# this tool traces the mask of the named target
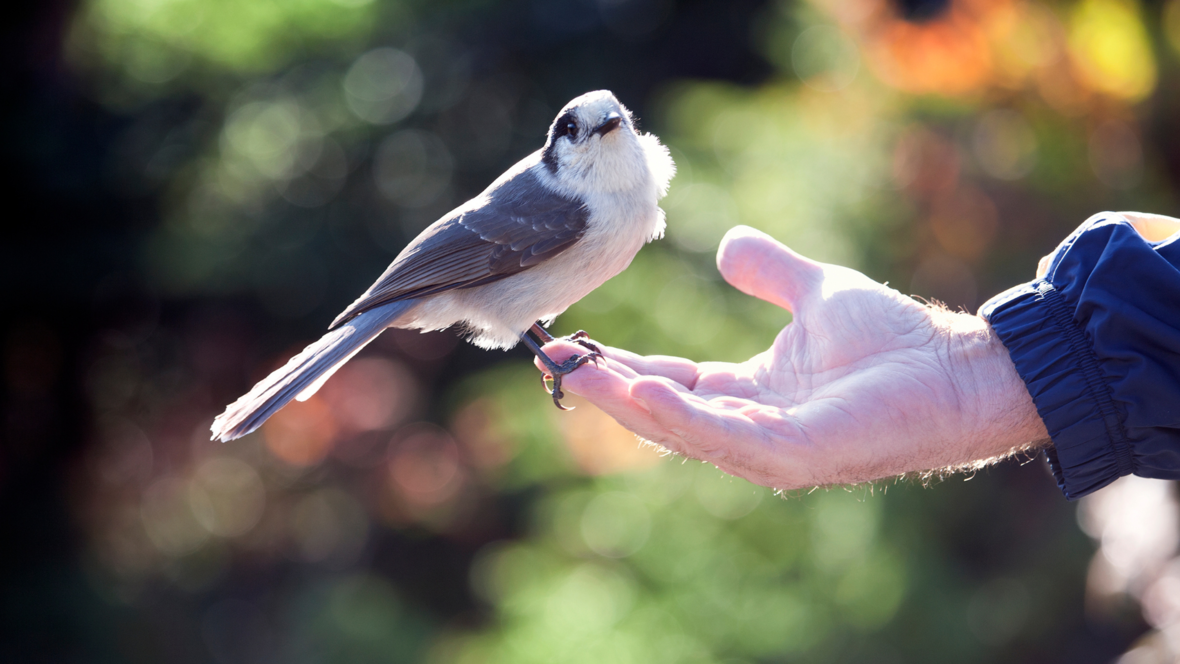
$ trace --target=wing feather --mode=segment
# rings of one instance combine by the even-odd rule
[[[391,302],[490,283],[538,265],[565,251],[583,236],[590,213],[580,201],[562,196],[543,186],[538,176],[530,169],[524,168],[494,184],[480,196],[435,222],[409,245],[366,292],[336,318],[331,327],[336,327],[359,314]]]

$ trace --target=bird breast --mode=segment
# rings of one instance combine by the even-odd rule
[[[399,321],[398,326],[426,329],[441,329],[462,321],[472,334],[472,343],[485,348],[509,348],[517,343],[520,335],[538,320],[550,320],[627,267],[642,246],[663,229],[663,215],[657,204],[655,192],[651,190],[603,194],[585,202],[591,212],[585,233],[580,240],[564,252],[536,266],[501,280],[478,287],[444,292],[426,299],[414,311],[413,318]]]

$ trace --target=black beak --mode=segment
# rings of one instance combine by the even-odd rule
[[[593,133],[603,136],[619,127],[622,122],[621,116],[616,112],[611,112],[603,123],[594,129]]]

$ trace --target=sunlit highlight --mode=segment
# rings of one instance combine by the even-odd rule
[[[1156,80],[1156,67],[1147,35],[1136,8],[1129,0],[1084,0],[1073,11],[1070,24],[1069,47],[1073,61],[1085,80],[1095,89],[1120,98],[1140,100],[1153,90]]]
[[[336,422],[328,406],[318,394],[306,401],[292,403],[266,422],[262,429],[267,448],[275,457],[292,466],[303,467],[315,465],[326,457],[332,446],[337,430]]]

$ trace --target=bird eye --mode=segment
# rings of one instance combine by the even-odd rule
[[[572,138],[570,139],[576,138],[578,129],[577,123],[570,121],[566,123],[566,133]]]

